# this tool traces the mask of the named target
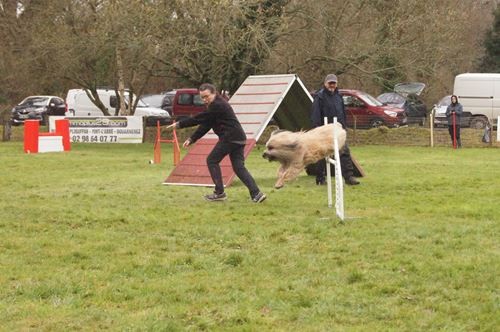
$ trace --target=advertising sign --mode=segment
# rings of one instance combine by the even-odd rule
[[[55,131],[55,120],[60,119],[67,119],[69,123],[70,139],[72,143],[142,143],[144,131],[143,128],[143,118],[138,116],[113,116],[91,117],[75,117],[51,116],[49,119],[49,131]]]

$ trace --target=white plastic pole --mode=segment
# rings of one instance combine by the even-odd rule
[[[328,201],[328,207],[331,208],[333,204],[331,182],[331,178],[330,159],[328,155],[327,157],[325,157],[326,170],[327,176],[327,181]],[[324,117],[324,125],[326,125],[328,124],[327,117]]]
[[[436,106],[434,106],[430,113],[430,146],[433,147],[434,147],[434,119],[436,108]]]
[[[341,220],[344,220],[343,188],[342,172],[341,170],[339,149],[337,136],[336,129],[337,119],[338,118],[334,117],[333,135],[334,159],[331,159],[328,155],[326,158],[326,164],[328,199],[328,206],[330,209],[333,205],[332,192],[331,165],[335,165],[335,180],[336,198],[335,202],[336,214]],[[328,125],[327,119],[325,116],[324,120],[324,124]]]
[[[344,218],[344,205],[343,186],[343,182],[341,169],[339,149],[337,135],[336,136],[337,119],[338,118],[334,117],[334,126],[333,130],[334,136],[334,152],[335,158],[334,162],[335,168],[335,174],[336,196],[336,214],[343,222]]]

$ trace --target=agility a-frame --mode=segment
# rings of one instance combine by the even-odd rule
[[[249,76],[232,96],[229,101],[247,136],[247,141],[244,154],[246,158],[251,151],[269,123],[272,119],[280,128],[293,131],[311,129],[310,115],[312,104],[312,98],[299,78],[293,74],[285,75],[261,75]],[[193,146],[164,182],[164,184],[169,185],[213,186],[212,181],[206,163],[206,157],[217,142],[218,138],[211,130]],[[223,177],[224,186],[229,186],[235,176],[227,156],[220,164]]]

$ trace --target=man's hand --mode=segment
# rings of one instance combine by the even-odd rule
[[[183,147],[186,148],[191,144],[191,139],[189,138],[183,143]]]
[[[173,124],[167,126],[166,129],[175,128],[176,124],[176,122],[171,123]]]

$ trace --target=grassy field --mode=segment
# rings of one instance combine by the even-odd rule
[[[314,179],[303,174],[298,180],[278,191],[273,189],[277,165],[260,158],[262,148],[255,149],[246,164],[268,197],[264,203],[256,205],[250,201],[245,187],[237,180],[227,191],[229,198],[226,202],[212,203],[202,201],[209,188],[166,186],[161,184],[172,168],[170,154],[165,146],[162,165],[149,165],[153,145],[73,145],[72,152],[28,155],[22,153],[22,143],[0,143],[0,235],[0,330],[128,330],[315,331],[349,330],[420,331],[437,330],[460,331],[497,331],[500,324],[499,295],[500,153],[499,149],[462,149],[374,146],[354,146],[352,151],[367,173],[360,186],[345,188],[346,223],[341,223],[326,205],[326,188],[313,185]]]

